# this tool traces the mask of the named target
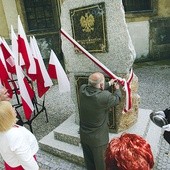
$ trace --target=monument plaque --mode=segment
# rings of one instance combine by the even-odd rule
[[[106,28],[106,19],[105,14],[106,16],[105,8],[105,4],[104,2],[96,4],[87,6],[81,8],[71,9],[70,12],[71,24],[72,28],[73,38],[80,44],[88,51],[92,53],[104,53],[108,51],[107,41]]]

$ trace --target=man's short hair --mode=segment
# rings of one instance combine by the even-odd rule
[[[88,85],[95,87],[100,83],[103,81],[104,81],[104,75],[102,73],[98,72],[91,74],[88,79]]]

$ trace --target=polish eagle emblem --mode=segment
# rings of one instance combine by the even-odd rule
[[[90,32],[94,30],[94,24],[95,20],[93,15],[91,14],[85,13],[85,16],[81,16],[80,21],[81,26],[83,29],[82,28],[83,32]]]

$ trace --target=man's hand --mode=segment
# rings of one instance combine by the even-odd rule
[[[113,85],[115,89],[119,89],[120,87],[116,79],[111,79],[109,82],[109,86]]]
[[[0,101],[9,101],[10,100],[9,95],[6,88],[5,89],[4,87],[0,89]]]
[[[170,124],[166,125],[165,124],[162,128],[163,131],[170,131]]]
[[[115,84],[116,80],[117,79],[111,79],[109,82],[109,86],[111,86]]]
[[[115,89],[119,89],[120,87],[121,86],[117,83],[115,83],[114,86]]]

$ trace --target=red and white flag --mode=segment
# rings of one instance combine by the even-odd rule
[[[19,86],[21,99],[24,112],[25,116],[25,117],[28,121],[31,117],[33,110],[34,112],[34,107],[32,101],[32,99],[34,95],[34,93],[28,82],[28,81],[24,75],[22,68],[18,65],[16,65],[16,70],[17,74],[18,84]]]
[[[18,53],[19,55],[18,50],[18,40],[13,28],[12,24],[11,26],[11,48],[13,56],[16,56],[16,60],[18,61],[16,61],[18,65],[22,66],[26,64],[25,63],[22,57],[19,57]]]
[[[5,40],[6,39],[1,39],[0,37],[0,45],[3,55],[5,62],[5,64],[9,73],[14,74],[16,73],[14,61],[14,59],[12,55],[12,52]]]
[[[18,44],[17,37],[15,33],[12,24],[11,27],[11,51],[12,51],[11,53],[13,57],[14,61],[14,66],[16,61],[17,65],[24,65],[24,61],[23,58],[20,58],[19,60],[18,51]],[[16,82],[17,81],[12,81],[13,90],[14,88],[18,95],[19,93],[20,95],[20,91],[18,86]]]
[[[0,48],[0,71],[1,69],[0,74],[0,80],[2,85],[8,90],[9,96],[11,99],[13,95],[12,89],[9,82],[11,79],[7,70],[3,56],[2,50]]]
[[[41,97],[44,95],[53,84],[51,79],[47,71],[41,54],[36,40],[34,36],[33,38],[30,38],[30,45],[34,59],[35,59],[36,67],[36,71],[37,73],[36,78],[37,86],[38,96]]]
[[[27,74],[30,78],[34,81],[36,77],[36,65],[30,49],[30,48],[25,32],[19,16],[18,17],[18,47],[19,57],[22,57],[25,63],[24,67],[25,67]]]
[[[18,60],[18,53],[16,49],[18,45],[17,40],[17,38],[12,27],[11,28],[11,34],[12,46],[12,50],[14,58],[15,65],[17,78],[21,99],[22,104],[25,116],[25,117],[28,121],[31,117],[33,110],[34,112],[34,107],[32,101],[33,98],[35,94],[30,85],[20,65],[19,66],[20,62]]]
[[[66,74],[63,68],[58,59],[53,50],[51,50],[50,58],[48,68],[48,72],[50,76],[52,79],[56,79],[58,80],[59,90],[60,93],[67,92],[71,91],[70,90],[70,83]]]

